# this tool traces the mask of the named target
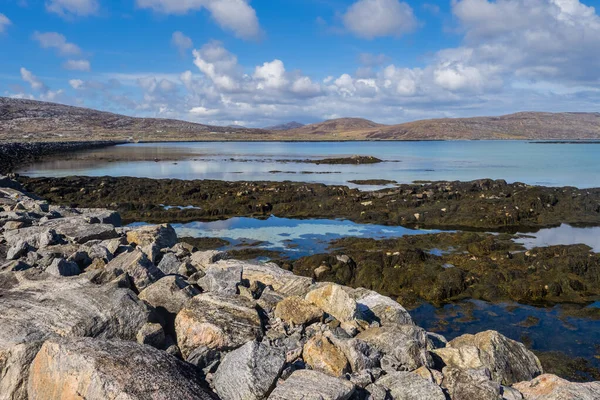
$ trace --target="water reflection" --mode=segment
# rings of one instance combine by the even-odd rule
[[[562,244],[585,244],[589,246],[596,252],[600,252],[600,227],[574,227],[563,223],[560,227],[543,229],[533,234],[528,234],[516,241],[523,244],[528,248],[541,247]]]
[[[540,144],[517,141],[459,141],[455,142],[354,142],[332,143],[274,143],[270,142],[230,143],[166,143],[130,144],[85,152],[66,159],[38,163],[22,169],[20,173],[32,176],[60,176],[77,175],[100,176],[122,176],[189,179],[298,181],[359,186],[348,184],[349,180],[383,179],[406,183],[418,180],[471,180],[483,178],[504,179],[510,182],[518,181],[536,185],[557,186],[600,187],[600,165],[597,161],[597,146],[582,144]],[[354,154],[377,157],[391,162],[371,165],[318,165],[293,162],[299,160],[350,156]],[[376,186],[361,189],[381,188]],[[154,158],[163,160],[155,163]]]
[[[359,224],[349,221],[316,219],[300,220],[272,217],[263,220],[238,217],[222,221],[208,222],[197,222],[173,225],[180,237],[186,236],[197,237],[212,237],[226,239],[231,243],[231,247],[237,247],[241,244],[258,243],[255,247],[271,250],[286,251],[291,258],[297,258],[309,255],[327,252],[330,241],[344,237],[363,237],[383,239],[408,235],[435,233],[440,231],[430,230],[417,230],[400,227],[394,227],[377,225]]]

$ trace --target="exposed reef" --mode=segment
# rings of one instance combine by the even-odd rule
[[[272,215],[289,218],[341,218],[360,223],[451,229],[525,231],[567,224],[600,224],[600,189],[579,189],[571,187],[544,187],[486,179],[469,182],[433,182],[398,185],[392,188],[368,192],[341,186],[329,186],[321,184],[286,182],[232,182],[201,180],[152,179],[120,177],[91,177],[35,178],[20,177],[19,181],[30,191],[54,204],[117,209],[126,221],[144,221],[152,223],[206,221],[242,216],[261,217]],[[186,204],[199,209],[165,210],[160,204]]]

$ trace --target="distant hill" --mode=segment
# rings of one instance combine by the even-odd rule
[[[272,131],[285,131],[300,128],[306,125],[294,121],[286,123],[272,126],[264,128],[264,129]]]
[[[365,119],[355,118],[340,118],[304,126],[300,128],[290,130],[284,133],[287,135],[310,136],[331,136],[335,139],[335,135],[343,135],[349,132],[356,132],[369,131],[386,126]]]
[[[148,141],[173,140],[239,140],[270,134],[265,130],[240,127],[219,127],[169,119],[145,118],[137,118],[83,108],[44,102],[0,97],[0,140],[8,141],[37,140],[121,140],[131,139]]]
[[[220,127],[169,119],[137,118],[83,108],[43,102],[0,97],[0,141],[132,140],[147,141],[167,141],[186,140],[190,141],[249,140],[306,140],[311,141],[334,140],[430,140],[525,139],[541,140],[546,139],[572,140],[577,139],[600,139],[600,113],[559,113],[525,112],[495,117],[486,117],[424,120],[394,125],[385,125],[358,118],[341,118],[304,126],[297,123],[291,123],[269,129],[254,129],[237,126],[231,127]],[[294,127],[283,131],[282,126]]]
[[[381,125],[368,120],[348,118],[327,121],[284,132],[287,136],[307,139],[313,137],[322,140],[326,137],[341,140],[463,140],[498,139],[600,139],[600,113],[560,113],[522,112],[514,114],[496,117],[454,118],[425,120],[393,125]]]

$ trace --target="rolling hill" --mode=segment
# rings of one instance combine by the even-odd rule
[[[169,119],[139,118],[59,104],[0,97],[0,141],[72,141],[105,140],[171,141],[182,140],[190,141],[255,140],[269,141],[278,140],[305,140],[312,141],[335,140],[470,140],[493,139],[531,139],[535,140],[554,139],[561,140],[600,139],[600,113],[559,113],[525,112],[495,117],[455,118],[423,120],[395,125],[385,125],[358,118],[341,118],[303,126],[297,123],[286,124],[269,130],[238,127],[220,127]]]

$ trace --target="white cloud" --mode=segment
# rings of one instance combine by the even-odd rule
[[[177,31],[172,34],[171,44],[175,46],[182,55],[189,49],[193,47],[193,43],[192,39],[184,34],[180,31]]]
[[[85,82],[79,79],[71,79],[73,80],[69,80],[69,84],[73,89],[78,90],[84,88],[85,84]]]
[[[4,14],[0,13],[0,33],[3,33],[6,29],[6,28],[12,24],[10,20]]]
[[[20,71],[22,79],[26,82],[30,84],[31,88],[36,91],[44,91],[44,92],[48,90],[47,86],[37,77],[30,71],[23,67],[21,67]]]
[[[397,0],[359,0],[349,7],[343,17],[344,27],[359,37],[369,39],[386,36],[399,36],[412,31],[417,27],[417,21],[412,9],[408,4]]]
[[[97,13],[99,9],[99,4],[97,0],[50,0],[46,2],[46,8],[48,12],[54,13],[66,18],[75,17],[79,17],[93,15]]]
[[[168,14],[185,14],[191,11],[198,10],[205,8],[210,12],[213,19],[223,28],[231,31],[238,37],[246,39],[256,39],[261,36],[261,31],[258,19],[255,10],[249,5],[247,0],[140,0],[136,0],[138,7],[151,9],[157,12]]]
[[[73,43],[69,43],[64,35],[60,34],[56,32],[50,32],[42,33],[35,31],[32,37],[34,40],[38,41],[41,47],[46,49],[50,48],[54,48],[58,51],[60,55],[76,55],[81,53],[81,49]]]
[[[85,60],[67,60],[63,65],[64,68],[69,70],[84,71],[89,71],[91,70],[91,66],[89,61]]]
[[[283,62],[280,60],[274,60],[271,62],[266,62],[261,66],[256,67],[253,77],[258,81],[257,89],[282,89],[289,83],[285,76],[285,68]]]

